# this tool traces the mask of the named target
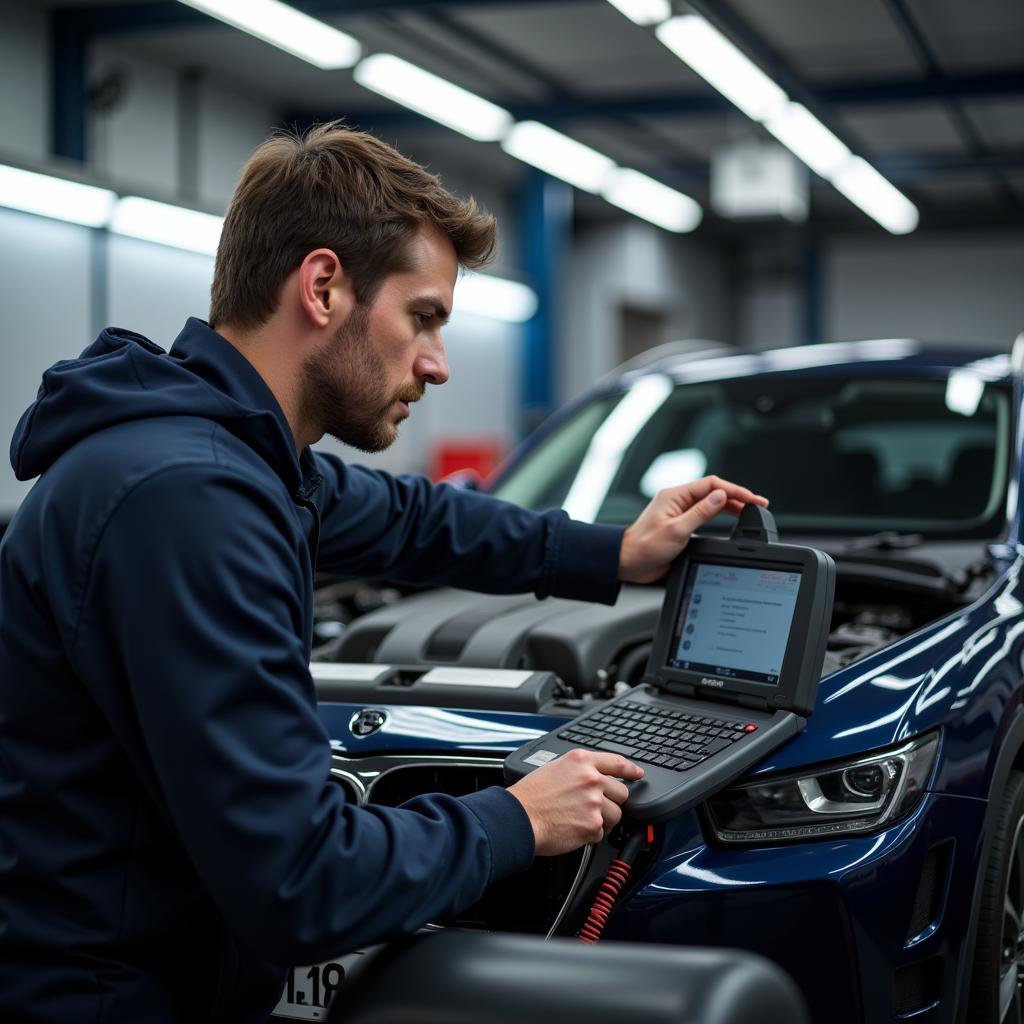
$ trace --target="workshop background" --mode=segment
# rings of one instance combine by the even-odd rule
[[[275,128],[342,117],[431,167],[454,192],[475,195],[500,221],[500,255],[488,272],[463,283],[446,333],[453,378],[415,410],[393,449],[358,461],[437,475],[463,464],[487,469],[547,414],[625,360],[657,345],[694,339],[751,349],[874,337],[909,337],[1005,348],[1024,327],[1024,4],[1017,0],[538,0],[306,0],[291,5],[341,33],[299,26],[298,44],[316,40],[321,52],[300,57],[211,15],[204,7],[254,12],[259,5],[157,0],[0,0],[0,435],[8,439],[51,362],[76,356],[104,324],[133,328],[168,348],[188,315],[206,316],[218,224],[246,156]],[[28,488],[0,467],[0,521],[10,515]]]

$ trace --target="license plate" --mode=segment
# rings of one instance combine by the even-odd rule
[[[364,953],[359,951],[318,965],[291,967],[285,987],[274,1011],[275,1017],[293,1020],[316,1021],[326,1021],[329,1009],[348,972]]]

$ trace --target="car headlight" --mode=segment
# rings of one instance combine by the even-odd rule
[[[724,843],[762,844],[859,834],[875,831],[908,814],[919,801],[929,778],[938,747],[938,733],[931,733],[892,749],[844,762],[807,768],[795,773],[732,787],[709,799],[705,806],[715,838]]]

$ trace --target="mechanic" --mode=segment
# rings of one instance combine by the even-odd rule
[[[461,798],[426,795],[397,808],[350,806],[329,779],[330,749],[310,673],[314,569],[410,582],[613,602],[620,580],[657,580],[702,521],[764,498],[714,477],[661,492],[627,530],[572,522],[560,509],[537,514],[478,494],[352,466],[308,447],[327,433],[368,452],[386,448],[428,384],[443,384],[449,373],[441,337],[458,270],[485,265],[496,244],[494,218],[445,191],[436,177],[371,136],[334,124],[266,141],[247,164],[227,214],[214,271],[210,324],[190,318],[169,353],[129,330],[106,328],[79,359],[54,364],[18,427],[10,453],[19,480],[39,476],[0,546],[0,1020],[99,1022],[265,1021],[280,993],[287,965],[312,963],[409,931],[473,904],[489,884],[532,862],[597,840],[618,821],[627,786],[642,770],[614,754],[575,751],[506,790],[497,787]]]

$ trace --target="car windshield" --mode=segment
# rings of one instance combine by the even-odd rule
[[[854,534],[891,530],[946,537],[995,537],[1004,525],[1009,456],[1010,398],[1008,387],[953,369],[947,378],[907,379],[767,374],[735,380],[676,384],[666,375],[641,376],[628,389],[599,397],[577,410],[506,474],[494,491],[497,496],[536,509],[562,506],[576,519],[620,524],[632,521],[658,489],[715,473],[768,496],[780,529],[801,533]]]

